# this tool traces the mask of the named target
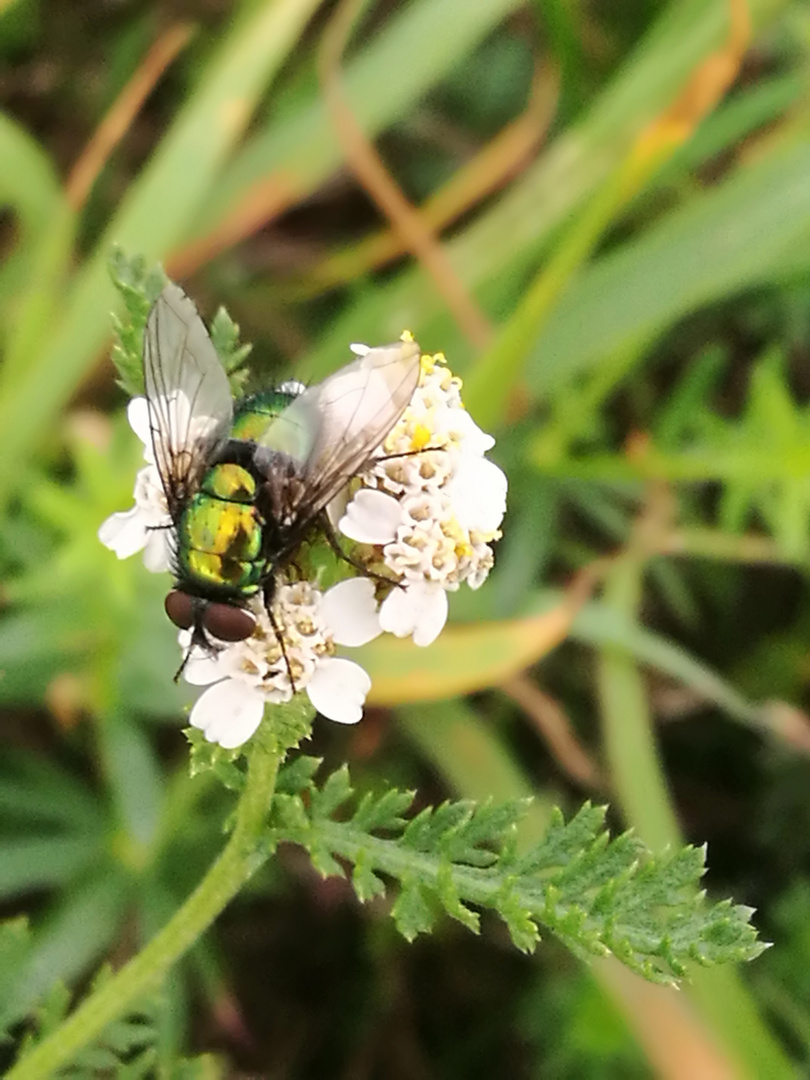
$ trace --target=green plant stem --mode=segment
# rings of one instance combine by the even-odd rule
[[[282,752],[274,740],[255,737],[250,751],[246,781],[237,809],[235,826],[226,846],[195,890],[155,938],[108,982],[92,995],[52,1034],[37,1046],[6,1074],[7,1080],[37,1080],[53,1076],[57,1069],[69,1062],[78,1051],[98,1036],[109,1023],[128,1012],[148,992],[158,986],[172,966],[210,925],[266,858],[260,842],[268,807],[273,794]]]
[[[653,851],[660,851],[669,845],[676,846],[683,842],[670,799],[657,749],[646,689],[633,657],[619,646],[607,645],[601,650],[598,667],[598,680],[604,726],[605,747],[613,783],[626,821],[631,824]],[[605,584],[604,602],[632,618],[636,618],[641,596],[643,560],[629,555],[614,566]]]

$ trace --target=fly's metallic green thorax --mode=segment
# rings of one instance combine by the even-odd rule
[[[236,405],[234,419],[231,431],[231,438],[255,443],[259,442],[274,419],[280,416],[295,398],[295,394],[281,390],[276,389],[248,396]]]
[[[203,595],[230,597],[235,599],[256,594],[266,570],[267,561],[262,554],[263,521],[256,504],[257,486],[256,478],[245,468],[230,461],[214,465],[205,475],[200,488],[181,513],[177,525],[176,561],[179,581],[185,586],[195,588]]]

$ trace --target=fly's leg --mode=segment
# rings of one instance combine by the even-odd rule
[[[173,681],[177,684],[191,657],[193,651],[196,646],[208,653],[211,656],[215,656],[220,650],[207,637],[199,622],[200,614],[199,606],[195,615],[195,622],[193,627],[191,640],[180,665],[173,677]]]
[[[181,676],[187,665],[191,655],[193,646],[190,644],[184,655],[181,663],[174,675],[173,678],[174,683],[178,683]]]
[[[364,577],[390,585],[401,587],[401,583],[386,575],[372,571],[344,551],[325,509],[320,515],[319,524],[326,539],[332,549],[338,557],[356,570]]]
[[[263,596],[264,606],[281,651],[287,671],[293,695],[297,692],[295,681],[286,647],[285,641],[272,609],[272,603],[274,596],[276,583],[275,577],[271,574],[264,587]]]
[[[369,464],[374,465],[378,463],[405,457],[417,456],[424,453],[432,452],[445,451],[447,447],[432,447],[428,446],[417,450],[408,451],[385,455],[373,458]]]

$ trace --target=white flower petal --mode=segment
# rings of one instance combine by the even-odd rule
[[[307,693],[313,706],[325,717],[339,723],[348,724],[357,723],[362,717],[363,706],[367,694],[371,687],[371,679],[362,667],[350,660],[334,657],[326,657],[320,661],[307,687]]]
[[[442,426],[449,432],[457,434],[463,439],[462,448],[463,453],[481,456],[495,445],[495,438],[477,426],[468,412],[462,408],[448,408],[442,415]]]
[[[379,618],[382,629],[399,637],[413,636],[414,644],[421,646],[430,645],[439,635],[446,622],[448,611],[448,602],[445,590],[439,585],[426,582],[415,582],[403,588],[394,588],[381,606]]]
[[[455,516],[463,528],[477,530],[486,534],[493,533],[499,528],[506,510],[507,477],[497,465],[485,458],[464,455],[459,462],[455,473],[445,487],[445,492],[451,499]]]
[[[114,513],[103,522],[99,528],[97,534],[102,544],[114,552],[119,559],[127,558],[140,550],[147,544],[147,533],[140,509],[135,505],[129,511]]]
[[[155,573],[165,572],[171,568],[171,561],[170,530],[152,528],[147,531],[143,560],[144,565],[148,571]]]
[[[191,685],[200,686],[206,686],[221,680],[228,675],[227,667],[221,662],[223,653],[218,653],[214,655],[209,655],[195,647],[183,670],[183,679]]]
[[[356,355],[361,357],[366,355],[370,350],[370,346],[362,343],[351,343],[349,346],[350,351]]]
[[[365,644],[377,637],[382,631],[379,621],[374,585],[370,579],[359,577],[346,580],[329,589],[324,595],[320,607],[320,613],[327,625],[336,644],[352,647],[357,647]]]
[[[130,400],[127,409],[127,417],[131,428],[151,455],[152,447],[152,440],[147,401],[145,397],[135,397]]]
[[[254,733],[262,719],[264,707],[264,697],[258,690],[236,680],[226,679],[209,687],[196,702],[191,712],[190,723],[203,731],[207,741],[214,742],[227,749],[232,749],[241,745]]]
[[[397,500],[381,491],[373,489],[362,489],[355,494],[339,524],[340,531],[346,536],[359,542],[371,544],[384,544],[395,540],[398,527],[402,524],[403,518],[401,507]]]
[[[343,487],[333,499],[328,504],[326,508],[327,515],[331,524],[334,529],[339,530],[339,524],[346,511],[349,500],[349,491],[348,487]]]

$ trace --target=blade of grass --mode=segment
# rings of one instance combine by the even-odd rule
[[[558,304],[533,347],[526,376],[534,393],[551,396],[563,390],[575,376],[612,356],[629,352],[637,342],[652,340],[680,318],[703,305],[747,288],[779,280],[789,272],[785,259],[795,253],[797,265],[810,266],[810,148],[805,140],[797,139],[738,171],[723,183],[687,203],[622,248],[602,258],[580,275]]]
[[[60,317],[64,309],[65,286],[70,267],[77,224],[76,214],[66,199],[62,198],[49,216],[48,225],[28,254],[28,280],[37,284],[23,292],[8,321],[8,338],[0,379],[0,393],[10,397],[16,392],[17,384],[23,384],[32,366],[32,358],[39,354],[52,326]]]
[[[31,242],[29,238],[40,235],[53,210],[60,203],[61,193],[58,177],[53,165],[46,153],[24,128],[5,114],[0,113],[0,159],[4,163],[0,173],[0,206],[10,208],[17,217],[20,236],[18,243],[23,246]]]
[[[646,692],[634,659],[620,646],[609,640],[603,644],[598,653],[598,683],[603,723],[605,750],[610,769],[610,776],[626,821],[634,825],[642,838],[654,851],[682,843],[676,818],[668,796],[664,775],[660,764]],[[627,557],[617,563],[606,579],[604,604],[632,620],[640,600],[641,582],[640,566],[637,560]]]
[[[63,202],[58,176],[46,153],[25,129],[5,114],[0,113],[0,160],[3,164],[0,170],[0,208],[9,209],[14,216],[17,235],[16,243],[0,268],[0,305],[5,312],[11,299],[29,280],[33,253],[46,234],[49,223]]]
[[[612,780],[626,820],[654,850],[683,843],[655,745],[646,690],[633,658],[612,646],[603,646],[598,659],[598,681],[606,752]],[[793,1077],[794,1069],[763,1022],[737,974],[731,969],[693,970],[688,992],[738,1062],[741,1076]],[[635,619],[641,595],[643,564],[639,558],[629,557],[618,561],[606,581],[605,600],[626,618]]]

